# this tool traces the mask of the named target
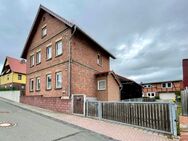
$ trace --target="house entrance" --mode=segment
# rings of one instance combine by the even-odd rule
[[[73,97],[73,113],[76,114],[85,115],[85,95],[81,94],[74,94]]]

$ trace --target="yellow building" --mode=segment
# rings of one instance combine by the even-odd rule
[[[2,70],[0,78],[0,88],[3,89],[1,88],[13,89],[17,89],[21,90],[25,89],[26,79],[26,62],[23,60],[19,60],[14,58],[8,57],[6,57],[3,68],[2,69]]]

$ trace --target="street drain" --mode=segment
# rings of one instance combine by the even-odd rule
[[[16,125],[16,124],[8,122],[0,122],[0,127],[3,127],[1,128],[6,127],[11,127]]]

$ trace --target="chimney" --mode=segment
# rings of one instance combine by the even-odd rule
[[[183,64],[183,82],[184,88],[188,87],[188,59],[183,59],[182,66]]]

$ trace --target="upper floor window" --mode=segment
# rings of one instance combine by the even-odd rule
[[[46,86],[47,90],[50,90],[52,87],[52,83],[51,74],[48,74],[46,77]]]
[[[30,79],[30,91],[31,93],[34,89],[34,80],[32,79]]]
[[[45,25],[43,28],[42,26],[41,36],[42,38],[46,36],[47,34],[47,27]]]
[[[36,64],[40,64],[41,62],[41,51],[38,51],[36,55]]]
[[[33,67],[34,65],[34,55],[30,56],[30,67]]]
[[[9,73],[7,76],[7,80],[9,80]]]
[[[57,56],[61,55],[63,51],[62,52],[63,45],[61,40],[59,41],[57,41],[55,45],[56,51],[56,56]]]
[[[106,88],[106,80],[99,80],[98,83],[98,90],[105,90]]]
[[[41,86],[40,79],[40,77],[37,77],[36,80],[36,90],[38,90],[39,91]]]
[[[166,82],[168,83],[162,83],[162,87],[165,88],[172,88],[172,83],[170,82]]]
[[[143,86],[146,88],[151,88],[153,86],[151,84],[147,84]]]
[[[102,65],[102,55],[98,53],[97,58],[97,63],[98,65]]]
[[[52,47],[50,46],[49,45],[46,49],[46,59],[48,60],[52,58]]]
[[[57,72],[56,75],[56,88],[62,88],[62,72]]]
[[[18,74],[18,80],[22,80],[22,75],[20,74]]]

